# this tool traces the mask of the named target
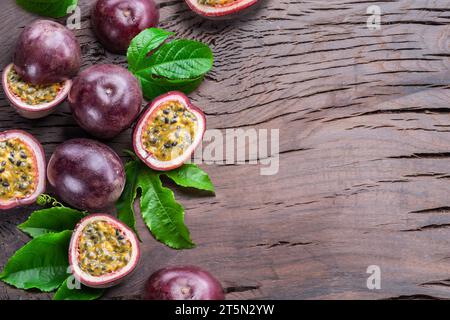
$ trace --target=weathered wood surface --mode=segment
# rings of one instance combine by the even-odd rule
[[[174,264],[193,264],[203,266],[219,277],[229,293],[228,298],[310,299],[345,298],[379,299],[390,298],[450,298],[450,89],[450,5],[448,1],[403,0],[379,2],[338,0],[328,1],[263,0],[260,9],[245,18],[231,22],[211,22],[194,15],[181,0],[160,1],[163,27],[183,36],[205,41],[212,46],[216,57],[215,67],[199,90],[190,95],[194,102],[203,107],[208,117],[208,128],[280,128],[280,172],[273,176],[260,176],[258,165],[221,165],[205,166],[217,187],[217,196],[213,198],[177,189],[176,196],[186,207],[187,221],[198,248],[187,251],[173,251],[154,241],[140,222],[140,231],[144,237],[142,262],[138,271],[124,284],[109,291],[106,298],[131,299],[140,297],[145,279],[158,268]],[[27,121],[15,115],[1,92],[0,99],[0,129],[19,128],[31,131],[44,145],[48,158],[57,144],[69,138],[85,136],[72,119],[67,107],[43,120]],[[35,18],[16,7],[13,0],[2,0],[0,14],[0,61],[2,68],[10,62],[15,40],[24,26]],[[0,213],[0,266],[28,239],[15,226],[26,219],[32,207]],[[92,1],[82,0],[82,29],[76,32],[84,54],[84,67],[97,63],[108,62],[124,64],[124,58],[106,53],[93,37],[89,25],[89,8]],[[28,293],[0,284],[0,299],[47,299],[50,294]],[[372,31],[366,27],[366,8],[377,3],[382,9],[382,30]],[[381,290],[367,290],[366,267],[379,264],[382,274]],[[119,152],[130,147],[130,132],[108,143]]]

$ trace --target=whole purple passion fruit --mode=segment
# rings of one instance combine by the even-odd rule
[[[79,43],[72,32],[62,25],[56,22],[48,20],[37,20],[26,27],[20,35],[15,49],[14,60],[15,70],[22,80],[35,85],[59,83],[72,78],[77,74],[81,64],[81,52]]]
[[[108,50],[112,52],[122,54],[126,53],[132,39],[143,30],[148,28],[157,26],[159,19],[159,11],[154,0],[98,0],[93,8],[91,16],[91,21],[94,32],[102,45]]]
[[[2,85],[5,93],[12,107],[22,116],[29,119],[35,119],[45,117],[54,111],[58,105],[62,103],[68,95],[72,81],[70,80],[66,80],[62,82],[50,84],[36,85],[26,82],[19,76],[15,69],[13,64],[9,64],[4,70],[2,76]]]
[[[208,272],[197,267],[193,266],[178,266],[176,267],[164,268],[151,275],[146,284],[146,293],[145,298],[149,300],[225,300],[224,291],[219,281]]]
[[[129,128],[138,115],[142,104],[142,92],[138,80],[127,70],[119,66],[103,64],[93,66],[83,71],[74,80],[68,97],[68,101],[75,119],[82,128],[91,134],[99,138],[106,139],[112,138],[124,130]]]
[[[74,207],[92,212],[97,212],[102,210],[111,208],[120,196],[124,188],[125,180],[125,176],[123,164],[117,154],[109,147],[99,142],[88,139],[72,139],[58,146],[55,150],[49,162],[47,170],[47,176],[49,182],[63,200]]]
[[[26,132],[19,130],[12,130],[8,131],[0,132],[0,210],[4,210],[19,206],[26,205],[33,203],[41,193],[45,192],[46,182],[46,176],[45,172],[46,168],[45,153],[40,143],[31,135]]]
[[[245,12],[249,8],[255,5],[259,0],[185,0],[189,7],[195,12],[200,15],[210,19],[227,19],[235,17],[239,14]]]
[[[69,249],[69,261],[73,276],[84,285],[95,288],[105,288],[113,286],[124,280],[135,268],[139,260],[140,254],[139,243],[136,236],[133,231],[124,224],[111,216],[106,214],[93,214],[82,219],[75,228],[71,238]]]
[[[163,95],[155,99],[149,107],[140,118],[135,128],[133,137],[134,149],[139,158],[149,167],[156,170],[165,171],[179,167],[189,160],[196,147],[201,143],[206,127],[206,119],[203,112],[197,107],[191,104],[189,100],[183,93],[174,91]]]

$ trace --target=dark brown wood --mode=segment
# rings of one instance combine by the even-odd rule
[[[170,250],[154,240],[139,220],[139,229],[143,238],[143,259],[138,271],[124,284],[108,291],[106,299],[134,299],[140,297],[146,278],[159,267],[176,264],[193,264],[205,267],[220,278],[227,290],[227,298],[246,299],[325,299],[450,298],[450,117],[450,14],[449,1],[401,0],[378,3],[382,11],[381,30],[373,31],[366,27],[366,10],[374,1],[325,1],[263,0],[260,8],[247,17],[228,22],[207,21],[193,14],[182,1],[161,1],[162,27],[185,37],[201,40],[212,46],[216,58],[215,67],[201,87],[189,97],[207,113],[208,128],[280,128],[280,172],[272,177],[259,175],[260,165],[223,165],[203,166],[211,176],[217,188],[217,197],[208,197],[176,188],[176,196],[186,208],[186,220],[198,248],[185,251]],[[86,136],[73,122],[66,104],[56,113],[42,120],[28,121],[21,118],[11,109],[2,92],[0,98],[0,129],[21,128],[30,131],[42,142],[49,157],[57,144],[69,138]],[[13,0],[2,0],[0,13],[0,61],[2,68],[10,62],[15,40],[24,26],[36,18],[16,7]],[[0,213],[0,266],[29,238],[16,230],[16,225],[25,220],[33,208],[24,208]],[[82,29],[76,31],[84,56],[83,68],[95,63],[110,62],[125,65],[125,58],[106,53],[95,39],[89,27],[89,7],[93,1],[81,0]],[[0,283],[0,299],[47,299],[52,295],[21,291]],[[366,286],[368,265],[378,265],[381,269],[381,290],[369,290]],[[130,147],[130,131],[108,143],[118,151]]]

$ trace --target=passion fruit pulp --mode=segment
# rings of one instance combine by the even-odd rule
[[[139,260],[140,252],[138,240],[133,231],[121,222],[109,215],[105,214],[94,214],[86,217],[79,222],[74,231],[71,240],[69,250],[69,260],[74,277],[84,285],[95,288],[106,288],[117,284],[121,281],[134,270]]]
[[[72,78],[76,75],[81,65],[81,51],[79,43],[73,33],[68,29],[62,25],[56,22],[48,20],[37,20],[26,27],[20,35],[15,49],[14,60],[15,69],[20,77],[26,82],[33,84],[52,84],[59,83]]]
[[[98,0],[93,8],[91,16],[91,21],[94,32],[102,45],[108,50],[114,53],[125,54],[132,39],[143,30],[152,27],[156,27],[159,21],[159,12],[154,0]]]
[[[146,291],[145,298],[148,300],[225,300],[224,291],[219,281],[207,271],[195,266],[177,266],[162,269],[151,275],[146,284]]]
[[[129,128],[138,115],[140,111],[142,103],[142,92],[138,80],[127,70],[118,66],[106,64],[91,66],[80,73],[80,75],[74,79],[73,84],[68,97],[68,101],[75,119],[82,128],[94,136],[103,139],[107,139],[112,138],[124,130]]]
[[[59,83],[36,85],[24,81],[18,74],[13,64],[9,64],[4,70],[2,76],[2,85],[6,96],[15,110],[22,116],[29,119],[35,119],[47,116],[54,111],[56,107],[64,101],[68,94],[71,86],[72,80],[66,80]]]
[[[188,98],[182,92],[170,92],[155,99],[148,109],[145,111],[139,120],[134,132],[133,139],[135,151],[139,158],[150,167],[156,170],[166,171],[179,167],[188,160],[197,146],[201,143],[206,127],[206,120],[202,111],[197,107],[191,104]]]
[[[246,12],[251,7],[258,3],[258,0],[185,0],[189,7],[195,12],[200,15],[210,19],[226,19],[235,17],[239,14]]]
[[[12,130],[8,131],[0,132],[0,209],[10,209],[14,207],[30,204],[34,202],[41,193],[45,192],[46,181],[45,172],[45,155],[42,146],[33,136],[26,132],[19,130]]]
[[[125,174],[122,162],[117,154],[109,147],[99,142],[88,139],[73,139],[65,142],[57,147],[50,159],[47,170],[47,174],[48,180],[61,198],[63,200],[72,206],[86,211],[95,212],[112,208],[120,196],[124,188],[125,182]]]

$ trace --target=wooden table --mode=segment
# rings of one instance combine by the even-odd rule
[[[194,250],[174,251],[153,240],[139,219],[139,229],[143,239],[143,259],[138,271],[125,283],[108,291],[106,298],[133,299],[141,296],[145,279],[159,267],[177,264],[195,264],[208,269],[222,281],[230,299],[347,299],[450,298],[450,86],[450,5],[448,1],[400,0],[379,3],[382,13],[380,30],[368,30],[367,6],[378,3],[370,1],[327,1],[262,0],[260,9],[243,19],[230,22],[211,22],[194,15],[181,0],[160,2],[162,19],[161,27],[176,32],[178,36],[197,39],[207,43],[213,48],[216,60],[214,69],[200,88],[189,96],[207,113],[208,129],[280,129],[280,172],[272,176],[260,176],[261,165],[202,165],[216,184],[217,196],[212,197],[176,188],[176,196],[186,208],[186,221],[198,246]],[[87,136],[74,122],[66,104],[46,119],[31,121],[20,118],[9,106],[2,91],[0,98],[0,129],[22,128],[31,132],[44,144],[48,158],[57,145],[68,138]],[[0,14],[0,59],[2,68],[10,62],[16,39],[23,27],[37,18],[16,7],[13,0],[2,0]],[[125,66],[125,58],[107,53],[94,38],[89,26],[89,9],[93,1],[81,0],[82,29],[76,31],[83,53],[83,68],[96,63],[113,63]],[[29,238],[15,228],[34,210],[30,207],[0,213],[0,266]],[[52,295],[21,291],[0,283],[0,299],[48,299]],[[369,265],[379,266],[381,273],[381,289],[369,290],[366,285]],[[123,156],[122,150],[130,147],[130,131],[107,143]]]

